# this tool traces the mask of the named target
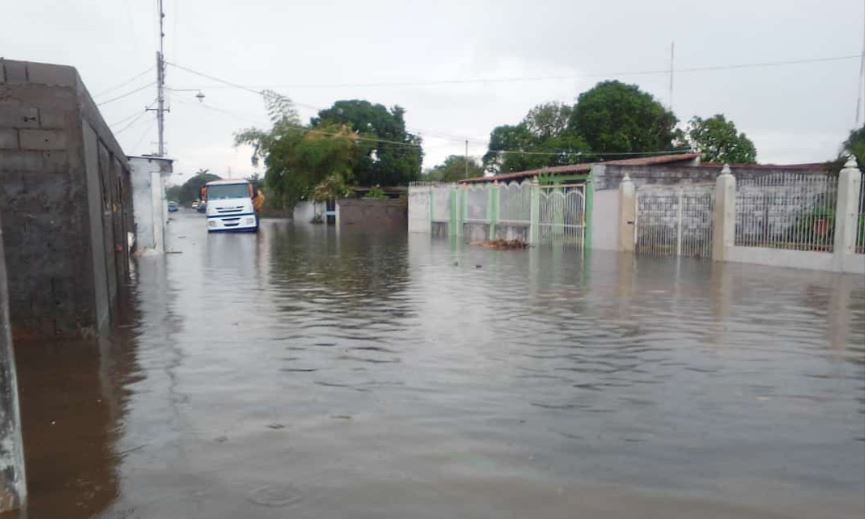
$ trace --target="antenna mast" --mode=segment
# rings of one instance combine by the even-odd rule
[[[157,155],[160,157],[165,157],[164,138],[164,112],[167,111],[165,107],[164,82],[165,78],[164,43],[164,21],[165,15],[163,9],[163,0],[158,0],[159,20],[159,49],[157,53],[157,84],[158,92],[156,113],[157,111],[158,135],[158,151]]]
[[[671,112],[673,109],[673,100],[674,78],[674,42],[671,42],[670,51],[670,58],[669,81],[669,108]]]

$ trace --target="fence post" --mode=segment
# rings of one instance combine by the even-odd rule
[[[539,239],[540,199],[540,187],[537,178],[535,178],[531,181],[530,188],[531,188],[530,195],[530,218],[529,239],[529,243],[533,245],[538,245]]]
[[[496,226],[498,216],[498,210],[497,206],[498,194],[498,185],[494,182],[488,184],[487,191],[487,211],[486,218],[489,225],[488,240],[495,240]]]
[[[736,180],[731,171],[729,165],[725,164],[720,175],[716,178],[715,191],[715,196],[713,212],[713,232],[712,255],[713,261],[725,261],[727,248],[735,245],[736,193]]]
[[[840,269],[843,265],[845,255],[855,253],[855,248],[857,232],[858,208],[861,179],[861,174],[855,158],[851,155],[839,175],[838,182],[837,201],[834,234],[834,261]]]
[[[5,265],[5,256],[2,244],[2,227],[0,227],[0,512],[24,508],[26,501],[26,481],[22,442],[16,371],[10,327],[8,306],[7,277]]]
[[[458,223],[459,216],[458,205],[459,191],[454,184],[450,184],[449,193],[449,237],[459,236],[459,221]]]
[[[619,242],[618,246],[619,250],[626,252],[634,252],[635,248],[636,218],[636,206],[635,185],[627,173],[619,186],[619,227],[618,232]]]
[[[683,189],[679,188],[677,191],[677,230],[676,255],[681,257],[682,253],[682,232],[683,210]]]

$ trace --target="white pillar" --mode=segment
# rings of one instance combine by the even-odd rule
[[[729,165],[725,164],[720,175],[716,180],[714,195],[712,261],[725,261],[727,248],[734,246],[735,241],[735,225],[736,181],[731,172]]]
[[[162,190],[163,192],[161,173],[157,172],[151,172],[151,183],[150,181],[151,193],[152,223],[154,242],[154,250],[159,253],[164,253],[164,212]]]
[[[855,158],[851,155],[839,175],[834,236],[834,249],[835,263],[843,271],[844,255],[855,254],[855,247],[858,213],[858,206],[861,181],[861,174]]]
[[[635,187],[630,177],[626,174],[619,187],[619,240],[618,249],[625,252],[634,252],[635,248],[635,238],[636,204]]]
[[[530,216],[529,243],[532,245],[538,245],[540,231],[539,227],[540,211],[540,187],[537,178],[531,180],[530,205]]]

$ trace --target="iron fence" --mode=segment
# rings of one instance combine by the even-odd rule
[[[582,246],[584,242],[585,232],[585,197],[583,184],[546,186],[540,189],[539,202],[538,238],[541,243],[549,243]]]
[[[641,254],[660,255],[675,255],[697,257],[711,257],[713,225],[714,187],[710,185],[694,185],[685,187],[675,188],[664,186],[645,186],[636,192],[637,214],[635,225],[636,252]]]
[[[512,183],[508,184],[498,184],[499,196],[499,222],[506,224],[529,225],[531,220],[531,191],[532,187],[530,183]]]
[[[860,184],[858,204],[858,209],[856,223],[856,231],[855,252],[859,254],[865,254],[865,181],[861,181]]]
[[[737,182],[736,205],[735,245],[742,246],[833,252],[833,246],[838,183],[837,177],[826,175],[778,173],[749,179],[742,179]]]

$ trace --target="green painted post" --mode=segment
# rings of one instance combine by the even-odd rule
[[[429,191],[429,209],[430,229],[432,229],[432,224],[435,220],[435,192],[434,187],[430,186]]]
[[[529,243],[535,246],[539,244],[539,240],[540,198],[540,187],[536,178],[531,182],[530,211]]]

